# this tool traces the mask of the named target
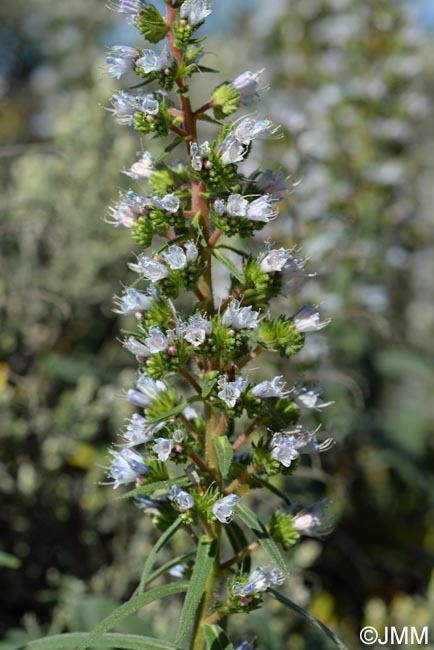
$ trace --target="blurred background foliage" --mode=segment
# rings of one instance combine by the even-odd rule
[[[434,277],[432,111],[434,96],[432,45],[393,0],[278,0],[247,10],[245,2],[231,2],[231,11],[216,1],[215,32],[206,49],[218,53],[224,77],[231,79],[242,69],[266,68],[265,79],[272,89],[252,111],[271,116],[286,131],[286,139],[265,144],[250,163],[278,167],[293,180],[294,189],[286,199],[286,211],[273,226],[272,239],[290,246],[302,242],[301,255],[309,257],[309,271],[319,273],[302,287],[302,299],[320,303],[333,320],[325,335],[309,344],[295,365],[307,381],[321,384],[335,405],[326,412],[324,428],[339,441],[333,451],[292,478],[285,489],[306,504],[321,493],[334,497],[342,513],[336,532],[325,542],[304,541],[291,554],[292,577],[286,589],[292,598],[337,630],[350,647],[358,647],[357,633],[362,625],[432,625],[434,582],[433,399]],[[120,396],[132,377],[131,359],[116,341],[122,325],[112,311],[112,295],[120,291],[132,249],[129,234],[109,227],[103,220],[120,187],[129,187],[118,172],[133,162],[138,145],[133,133],[119,128],[102,108],[114,87],[104,73],[103,54],[106,44],[131,41],[132,35],[100,1],[4,0],[0,9],[0,59],[1,279],[0,284],[1,526],[2,575],[0,649],[13,650],[25,639],[52,632],[88,629],[132,591],[155,534],[146,517],[130,503],[118,501],[110,488],[101,487],[107,448],[129,411]],[[296,619],[288,618],[277,605],[269,604],[247,620],[249,631],[257,636],[259,648],[328,649],[327,642]],[[177,615],[175,603],[162,621],[155,610],[127,623],[126,630],[156,633]],[[236,638],[246,621],[235,620]],[[293,300],[290,291],[285,301],[290,314]],[[293,368],[281,368],[291,382]]]

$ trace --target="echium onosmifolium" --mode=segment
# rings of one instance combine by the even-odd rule
[[[172,139],[163,144],[158,158],[145,151],[125,172],[136,184],[110,208],[108,222],[128,228],[139,247],[129,266],[136,276],[116,301],[118,313],[136,316],[137,332],[125,338],[124,345],[138,360],[137,384],[127,390],[126,399],[140,410],[128,420],[107,472],[115,488],[128,484],[137,503],[169,537],[181,526],[197,544],[200,563],[194,565],[176,644],[192,629],[190,649],[210,647],[208,622],[224,640],[226,634],[217,624],[232,613],[252,611],[289,577],[279,545],[286,551],[302,533],[316,535],[330,527],[321,523],[321,509],[307,504],[298,516],[287,513],[285,500],[267,524],[260,522],[249,506],[249,492],[273,490],[269,477],[294,473],[304,457],[330,449],[333,439],[317,440],[318,431],[299,421],[306,412],[319,411],[330,403],[321,400],[318,387],[288,382],[281,376],[259,376],[248,365],[263,352],[277,352],[287,359],[301,350],[306,337],[328,325],[314,305],[303,305],[293,314],[273,315],[269,302],[305,277],[305,262],[293,250],[266,245],[255,255],[241,243],[275,219],[288,218],[279,214],[279,202],[287,187],[283,174],[259,169],[247,177],[242,167],[257,139],[279,138],[279,127],[253,113],[231,117],[242,106],[251,105],[266,88],[260,81],[263,71],[244,70],[232,81],[220,83],[203,106],[194,106],[189,86],[192,75],[208,71],[201,62],[205,47],[195,33],[212,11],[212,4],[204,0],[166,1],[165,17],[152,4],[139,0],[119,0],[111,6],[133,24],[148,41],[143,47],[114,46],[107,57],[109,74],[117,78],[132,71],[144,79],[146,90],[118,91],[111,97],[111,111],[115,120],[142,135]],[[269,561],[248,572],[241,561],[262,545]],[[213,284],[223,271],[229,276],[227,296],[217,301]],[[215,123],[215,139],[202,139],[198,126],[203,119]],[[240,537],[240,524],[258,538],[252,543]],[[178,148],[184,151],[171,163],[170,153]],[[237,648],[254,646],[239,638]],[[146,590],[146,580],[142,579],[138,591]],[[191,569],[187,568],[169,575],[183,575]]]

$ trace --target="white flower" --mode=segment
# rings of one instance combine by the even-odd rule
[[[263,222],[268,222],[277,216],[278,212],[277,210],[273,210],[272,205],[272,200],[271,195],[264,195],[253,201],[249,204],[246,215],[248,219],[252,221]]]
[[[160,393],[167,390],[167,385],[162,380],[155,380],[148,375],[142,374],[139,378],[136,386],[138,390],[128,391],[128,398],[131,403],[130,394],[136,401],[131,402],[141,407],[146,408],[151,405],[154,400],[157,399]]]
[[[212,512],[217,519],[222,523],[226,524],[230,522],[234,514],[233,510],[240,501],[240,497],[233,494],[231,494],[217,501],[212,507]]]
[[[139,55],[138,51],[134,48],[126,46],[115,46],[110,49],[106,61],[109,75],[117,79],[127,72],[133,69],[133,63]]]
[[[271,121],[267,120],[256,121],[250,118],[246,117],[239,122],[234,131],[234,135],[238,142],[244,145],[248,145],[255,139],[269,139],[275,134],[279,127],[274,127]]]
[[[153,197],[154,205],[159,208],[174,215],[179,209],[180,205],[180,200],[176,195],[172,194],[168,194],[161,198],[159,197]]]
[[[137,259],[137,263],[129,263],[128,265],[130,269],[138,273],[148,280],[154,283],[168,277],[169,271],[166,266],[155,260],[143,254],[140,254]]]
[[[141,57],[136,62],[136,67],[140,68],[145,74],[149,74],[153,72],[158,72],[170,66],[172,62],[172,58],[168,49],[165,45],[161,50],[160,54],[157,54],[154,50],[148,49],[144,49]]]
[[[212,4],[206,0],[187,0],[181,4],[180,15],[182,19],[186,19],[193,28],[203,22],[212,12]]]
[[[288,260],[291,256],[291,250],[283,248],[271,250],[261,255],[258,259],[258,262],[261,270],[265,273],[279,272],[283,270]]]
[[[184,439],[185,436],[183,431],[180,429],[175,429],[172,434],[173,440],[177,443],[181,443]]]
[[[282,376],[277,376],[271,381],[264,381],[258,384],[251,390],[251,394],[257,397],[264,398],[274,397],[283,398],[287,397],[291,391],[285,390],[286,382],[284,381]]]
[[[219,151],[221,156],[221,164],[224,166],[242,161],[246,152],[246,148],[234,135],[230,133],[219,147]]]
[[[201,171],[203,165],[203,161],[201,153],[198,144],[195,142],[190,142],[190,155],[191,165],[194,171]]]
[[[152,447],[153,451],[157,454],[158,460],[164,462],[168,460],[173,449],[174,445],[174,441],[170,439],[162,438],[155,439],[155,443]]]
[[[271,457],[279,462],[286,467],[290,466],[294,460],[298,458],[301,454],[318,454],[331,448],[335,442],[330,437],[320,444],[317,440],[316,433],[296,426],[294,429],[284,431],[274,434],[271,440],[270,445],[272,449]]]
[[[220,199],[217,199],[214,203],[214,209],[219,216],[222,216],[226,211],[226,207],[224,201]]]
[[[254,181],[259,191],[277,195],[281,192],[289,189],[288,184],[288,180],[282,171],[274,172],[270,170],[266,170],[259,173],[254,179]]]
[[[158,100],[152,95],[146,95],[143,99],[141,106],[141,111],[147,115],[152,115],[154,116],[158,114],[160,109]]]
[[[194,507],[195,503],[193,498],[188,492],[183,490],[178,486],[175,485],[170,488],[168,495],[168,499],[174,503],[177,507],[180,512],[184,512]]]
[[[233,299],[224,312],[222,319],[222,325],[226,327],[231,327],[235,330],[248,329],[257,329],[260,317],[260,313],[256,311],[253,311],[251,306],[243,307],[240,306],[240,301]]]
[[[168,339],[166,336],[158,326],[152,326],[149,330],[149,335],[144,342],[148,349],[150,354],[154,354],[166,351],[169,345]]]
[[[197,247],[194,242],[190,240],[184,243],[184,247],[186,252],[187,261],[191,264],[195,264],[197,260],[198,256],[198,251]]]
[[[234,382],[228,382],[228,378],[224,375],[221,375],[218,380],[218,385],[222,390],[218,393],[218,397],[223,401],[231,408],[233,408],[243,392],[245,390],[247,383],[245,379],[239,376]]]
[[[333,404],[333,401],[325,402],[320,397],[321,392],[319,389],[306,386],[302,387],[298,387],[296,393],[295,397],[295,401],[302,407],[310,409],[321,410]]]
[[[237,76],[232,82],[232,85],[237,89],[240,94],[242,105],[249,105],[259,94],[264,88],[260,88],[260,81],[263,75],[264,69],[262,69],[256,72],[246,71]]]
[[[140,158],[136,162],[132,164],[128,171],[123,172],[130,177],[135,180],[145,179],[149,179],[152,174],[154,170],[153,164],[154,160],[152,155],[148,152],[143,152]]]
[[[134,288],[128,288],[123,296],[114,298],[115,303],[120,309],[113,310],[117,313],[128,315],[147,310],[151,308],[154,300],[153,296],[140,291]]]
[[[145,357],[149,356],[150,352],[149,348],[138,339],[136,337],[130,336],[123,343],[123,345],[128,351],[137,356]]]
[[[158,425],[149,425],[148,420],[139,414],[135,413],[131,418],[123,434],[124,439],[128,442],[128,446],[134,446],[145,443],[153,440],[155,432],[165,426],[166,422],[159,423]]]
[[[143,97],[123,91],[118,92],[113,94],[110,100],[112,105],[112,109],[108,109],[114,116],[119,124],[131,126],[134,122],[134,114],[140,111],[143,100]]]
[[[128,22],[133,23],[135,18],[140,10],[144,7],[144,0],[114,0],[107,5],[116,12],[121,14],[125,14],[128,18]]]
[[[114,479],[114,489],[117,489],[120,485],[134,482],[142,476],[146,476],[149,472],[149,467],[145,465],[143,457],[139,454],[130,449],[124,448],[119,452],[112,450],[109,452],[113,455],[113,460],[108,470],[109,476]]]
[[[294,326],[296,331],[300,333],[307,333],[321,330],[330,323],[330,319],[327,319],[321,322],[321,317],[318,310],[310,306],[303,306],[293,317]]]
[[[259,566],[250,574],[245,585],[239,582],[235,582],[232,589],[232,594],[236,597],[247,597],[266,591],[269,587],[277,585],[282,585],[285,579],[284,575],[279,570],[275,568],[267,570],[263,566]]]
[[[234,194],[229,196],[227,203],[226,210],[230,217],[242,216],[246,216],[249,204],[250,203],[239,194]]]
[[[313,537],[321,538],[331,532],[334,527],[334,517],[333,513],[327,511],[332,503],[330,499],[323,499],[299,511],[293,518],[293,527],[302,534]]]
[[[189,325],[186,327],[183,338],[194,346],[196,347],[202,344],[205,340],[206,336],[212,333],[212,323],[205,318],[199,316],[195,316],[190,319]]]
[[[172,245],[165,251],[161,255],[172,270],[181,270],[187,267],[187,258],[185,253],[182,247],[177,245]]]

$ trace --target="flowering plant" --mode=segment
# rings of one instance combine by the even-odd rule
[[[140,583],[133,597],[86,635],[64,635],[81,650],[95,646],[175,650],[187,646],[193,650],[234,649],[226,633],[226,621],[231,614],[251,612],[260,606],[266,594],[307,617],[343,647],[333,633],[277,590],[289,576],[284,555],[302,535],[321,537],[331,529],[327,499],[299,509],[274,484],[271,477],[295,473],[303,455],[318,454],[331,448],[333,439],[318,440],[318,429],[312,431],[299,421],[301,412],[326,408],[317,388],[300,384],[288,387],[282,376],[251,381],[248,365],[262,353],[277,352],[286,360],[302,349],[306,335],[327,326],[316,307],[304,306],[293,315],[272,316],[270,302],[303,281],[305,262],[294,251],[266,244],[258,256],[240,247],[239,240],[250,238],[278,215],[278,201],[287,184],[281,174],[257,171],[247,176],[241,168],[256,140],[280,137],[278,126],[250,115],[224,122],[242,106],[249,106],[262,91],[261,72],[244,72],[232,81],[219,84],[206,103],[194,109],[188,82],[196,73],[214,72],[202,64],[203,40],[195,34],[213,9],[206,0],[166,0],[166,15],[144,0],[118,0],[112,7],[125,16],[155,48],[113,47],[107,59],[110,74],[117,78],[132,70],[144,79],[140,86],[159,84],[155,91],[115,92],[109,109],[116,121],[143,134],[174,138],[156,160],[146,151],[126,172],[132,179],[149,183],[148,197],[129,189],[110,210],[110,222],[130,229],[134,240],[145,250],[158,241],[155,251],[140,251],[129,267],[138,277],[116,300],[118,313],[136,316],[138,331],[126,334],[123,344],[136,358],[139,366],[136,386],[127,391],[127,400],[140,410],[127,421],[120,446],[113,449],[108,475],[114,487],[133,485],[128,494],[149,515],[162,534],[144,565]],[[109,630],[126,616],[157,599],[185,592],[175,643],[131,635],[109,634]],[[188,532],[194,549],[151,572],[159,552],[181,528]],[[271,492],[282,504],[265,524],[248,505],[251,491]],[[209,122],[219,130],[215,141],[200,141],[198,123]],[[227,293],[219,300],[215,294],[216,275],[227,277]],[[186,145],[187,159],[169,163],[169,154],[181,144]],[[251,563],[258,546],[268,555],[268,563],[251,568]],[[178,579],[149,589],[150,583],[166,573]],[[254,648],[251,640],[240,640],[235,650]],[[189,291],[196,301],[181,308]]]

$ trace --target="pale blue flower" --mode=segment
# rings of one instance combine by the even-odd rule
[[[168,495],[168,499],[174,503],[180,512],[184,512],[194,507],[195,502],[192,496],[186,491],[175,485],[170,488]]]
[[[235,330],[249,329],[256,330],[260,321],[260,313],[252,309],[252,306],[242,307],[239,300],[231,300],[222,317],[222,325],[226,327],[230,327]]]
[[[155,283],[169,276],[169,271],[165,265],[143,254],[140,254],[137,259],[137,263],[129,263],[128,265],[130,269],[141,275],[146,279],[153,283]]]
[[[258,258],[258,262],[261,270],[265,273],[281,272],[285,267],[287,263],[291,256],[292,251],[290,249],[280,248],[276,249],[270,250],[264,253]]]
[[[172,65],[172,58],[167,46],[163,46],[163,47],[158,55],[154,50],[148,49],[144,49],[141,57],[136,62],[136,67],[146,74],[149,74],[153,72],[159,72]]]
[[[157,425],[150,425],[145,417],[137,413],[135,413],[130,419],[123,433],[123,437],[128,444],[125,446],[130,447],[146,443],[153,440],[155,432],[167,424],[164,422]]]
[[[322,329],[328,325],[332,320],[328,319],[321,321],[321,317],[318,309],[311,306],[304,306],[293,316],[292,320],[296,331],[302,333],[314,332]]]
[[[134,288],[130,287],[125,292],[123,296],[113,298],[118,309],[113,310],[117,313],[129,315],[148,310],[151,308],[154,301],[155,296],[149,293],[145,293]]]
[[[249,202],[243,197],[239,194],[234,194],[229,196],[227,201],[226,210],[229,216],[233,217],[240,216],[245,217],[249,206]]]
[[[172,270],[182,270],[186,268],[187,264],[187,258],[186,254],[181,246],[176,245],[168,246],[168,249],[161,254],[161,255],[165,261]]]
[[[158,326],[152,326],[149,330],[149,336],[145,338],[144,342],[149,351],[150,354],[154,354],[166,351],[169,345],[169,341],[166,336]]]
[[[264,195],[249,203],[246,215],[247,219],[258,222],[268,222],[277,216],[278,211],[273,209],[272,204],[273,199],[272,199],[271,195]]]
[[[307,386],[303,386],[301,387],[297,387],[294,399],[300,406],[309,409],[313,409],[319,411],[333,404],[334,401],[324,402],[321,397],[321,393],[320,389]]]
[[[246,148],[239,140],[234,134],[230,133],[224,140],[219,149],[221,164],[224,166],[231,164],[237,163],[242,161],[246,152]]]
[[[227,377],[225,375],[221,375],[218,380],[218,385],[221,389],[219,393],[218,392],[218,397],[223,401],[232,409],[245,390],[247,383],[245,379],[239,376],[234,382],[229,382]]]
[[[291,391],[285,390],[286,382],[284,381],[282,376],[276,376],[273,380],[269,381],[264,381],[258,384],[252,388],[251,393],[254,396],[262,398],[270,398],[272,397],[285,398],[289,395]]]
[[[125,340],[123,342],[123,346],[130,352],[136,356],[143,357],[147,357],[151,352],[149,348],[142,342],[134,336],[130,336]]]
[[[334,442],[332,438],[327,438],[324,442],[320,443],[317,441],[316,432],[309,431],[300,427],[296,427],[291,430],[287,430],[274,434],[270,442],[270,447],[272,448],[271,457],[281,463],[283,466],[288,467],[302,454],[318,454],[328,450],[333,446]]]
[[[143,0],[113,0],[109,3],[109,7],[118,13],[123,14],[127,16],[129,22],[133,23],[139,11],[146,7],[146,2]]]
[[[108,68],[109,75],[119,80],[121,76],[129,71],[133,70],[133,63],[138,58],[139,54],[135,48],[126,46],[113,46],[110,50],[106,58],[106,61]]]
[[[157,454],[158,460],[162,462],[166,462],[169,458],[174,446],[174,441],[170,439],[162,438],[156,438],[155,443],[152,447],[152,450]]]
[[[148,474],[151,469],[145,465],[143,457],[136,452],[130,449],[124,448],[120,452],[113,450],[109,451],[113,455],[113,460],[108,470],[109,476],[114,479],[113,488],[117,489],[120,485],[134,482],[139,478]]]
[[[180,15],[182,19],[187,20],[192,27],[195,27],[204,21],[212,12],[212,3],[206,0],[187,0],[181,4]]]
[[[185,329],[183,338],[194,346],[196,347],[204,343],[206,337],[212,333],[212,323],[205,318],[199,316],[195,316],[190,319],[188,326]]]
[[[146,151],[142,153],[141,157],[134,163],[131,166],[128,171],[124,171],[124,173],[135,180],[149,179],[154,171],[154,159],[151,153]]]
[[[143,102],[143,97],[139,95],[134,95],[125,91],[119,91],[114,93],[110,99],[112,105],[112,109],[107,109],[113,114],[117,122],[122,125],[132,126],[134,123],[134,117],[135,113],[140,112]]]
[[[259,566],[250,574],[245,585],[240,582],[235,582],[232,588],[232,592],[233,596],[241,598],[252,596],[256,594],[264,592],[269,588],[273,586],[278,586],[283,584],[285,580],[284,575],[276,568],[266,570],[264,566]]]
[[[328,499],[323,499],[315,503],[300,510],[293,518],[293,527],[302,534],[320,539],[333,531],[335,519],[334,514],[328,510],[333,502]]]
[[[254,99],[258,97],[260,93],[267,88],[261,86],[260,82],[263,75],[264,69],[262,69],[256,72],[246,71],[237,76],[232,82],[232,85],[239,91],[242,105],[250,105]]]
[[[270,120],[264,120],[256,121],[248,117],[241,120],[234,129],[234,137],[242,144],[248,146],[254,139],[269,139],[278,132],[278,127],[274,126]]]
[[[224,524],[230,523],[234,513],[234,508],[237,506],[241,499],[237,495],[231,494],[217,501],[212,507],[212,512],[219,521]]]

